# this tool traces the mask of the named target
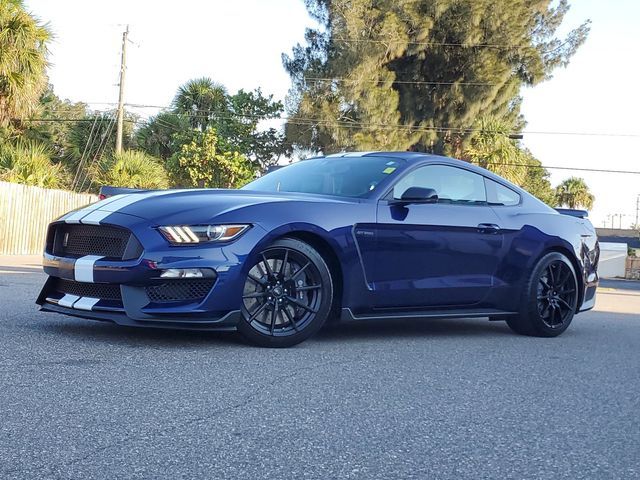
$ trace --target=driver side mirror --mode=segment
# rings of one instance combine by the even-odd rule
[[[439,198],[435,189],[430,188],[416,187],[410,187],[403,193],[400,200],[395,200],[394,203],[404,204],[421,203],[437,203]]]

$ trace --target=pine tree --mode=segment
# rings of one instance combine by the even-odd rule
[[[522,127],[520,89],[548,79],[557,67],[564,66],[586,38],[589,28],[588,21],[571,32],[563,39],[555,35],[569,7],[567,0],[557,3],[547,0],[305,0],[310,14],[321,24],[321,28],[307,30],[307,44],[294,47],[292,55],[282,57],[293,83],[288,103],[290,118],[287,128],[288,137],[300,147],[329,152],[344,149],[408,149],[460,154],[472,137],[471,126],[482,116],[493,116],[509,122],[514,131]]]

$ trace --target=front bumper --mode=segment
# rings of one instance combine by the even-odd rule
[[[236,310],[228,313],[218,318],[212,318],[210,317],[205,320],[196,320],[192,318],[172,318],[168,319],[158,318],[140,321],[129,318],[125,313],[98,311],[83,311],[62,307],[54,303],[44,302],[41,306],[40,311],[58,313],[80,318],[114,323],[121,326],[187,330],[206,331],[210,330],[221,331],[235,331],[237,324],[241,318],[241,312]]]
[[[234,330],[241,316],[242,293],[246,274],[243,270],[247,259],[264,234],[264,230],[258,227],[252,228],[236,241],[228,244],[179,247],[169,246],[162,236],[144,220],[127,215],[114,213],[109,219],[118,221],[114,225],[130,230],[143,246],[143,251],[139,258],[121,261],[104,258],[92,258],[87,261],[87,256],[79,257],[54,255],[48,247],[43,260],[44,270],[49,276],[37,300],[43,311],[59,313],[82,318],[107,321],[128,326],[201,330]],[[171,299],[167,301],[149,298],[149,287],[184,281],[160,279],[160,272],[169,269],[190,269],[194,268],[215,270],[216,277],[209,289],[199,298]],[[59,286],[64,283],[81,289],[70,294]],[[115,287],[117,295],[101,296],[100,292],[106,289],[113,293]]]

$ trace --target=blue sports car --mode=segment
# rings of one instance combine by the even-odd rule
[[[263,176],[239,190],[206,189],[153,191],[117,195],[65,215],[49,226],[43,268],[49,276],[37,301],[42,310],[130,326],[211,330],[237,330],[250,342],[264,346],[283,347],[297,344],[317,332],[327,320],[344,321],[405,318],[481,317],[505,321],[516,333],[544,337],[554,337],[566,330],[576,313],[594,307],[599,249],[595,230],[582,210],[555,210],[495,174],[462,161],[425,153],[345,153],[302,161]]]

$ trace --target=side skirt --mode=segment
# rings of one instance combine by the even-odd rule
[[[352,321],[373,320],[413,319],[434,319],[457,318],[484,318],[488,317],[491,320],[503,320],[507,317],[517,315],[517,312],[512,312],[495,309],[454,309],[440,310],[418,311],[404,311],[377,313],[354,314],[350,308],[342,308],[341,320],[348,322]]]

